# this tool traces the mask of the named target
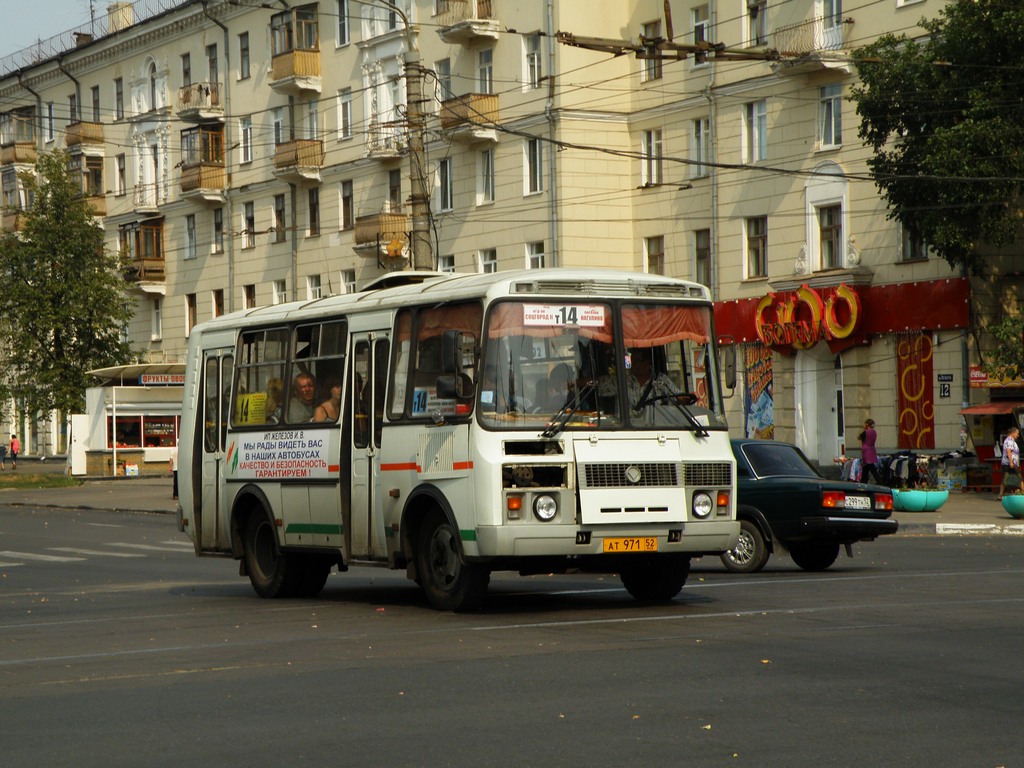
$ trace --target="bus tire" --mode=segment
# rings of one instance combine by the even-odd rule
[[[477,610],[485,599],[490,576],[489,570],[477,565],[464,563],[461,555],[458,532],[443,512],[436,510],[428,515],[420,529],[416,551],[417,572],[428,601],[436,610],[463,612]]]
[[[257,513],[250,516],[245,527],[244,542],[244,554],[247,572],[254,591],[263,598],[280,598],[293,596],[298,588],[302,577],[301,564],[295,559],[279,552],[274,527],[265,515]]]
[[[295,593],[299,597],[315,597],[320,594],[326,582],[332,567],[331,561],[327,558],[316,556],[307,556],[300,559],[302,570],[301,578]]]
[[[651,555],[634,558],[628,566],[621,569],[620,577],[626,590],[638,601],[647,602],[666,602],[672,600],[682,590],[688,576],[690,567],[690,558],[684,555]]]

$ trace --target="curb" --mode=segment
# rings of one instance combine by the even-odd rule
[[[980,536],[1007,535],[1024,536],[1024,524],[972,523],[905,523],[901,521],[898,530],[895,535],[939,535]]]

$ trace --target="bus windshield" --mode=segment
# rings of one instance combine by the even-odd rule
[[[700,432],[726,427],[717,374],[710,307],[703,305],[613,302],[572,303],[533,301],[506,301],[493,305],[488,315],[478,390],[477,414],[483,426],[494,429],[539,429],[550,436],[564,429],[688,429]]]

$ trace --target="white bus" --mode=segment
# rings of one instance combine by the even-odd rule
[[[728,551],[737,541],[734,468],[723,407],[710,296],[703,285],[660,277],[614,271],[551,269],[477,275],[394,273],[392,283],[353,294],[244,310],[198,325],[190,334],[179,451],[179,527],[192,538],[197,555],[231,556],[262,597],[313,596],[321,591],[331,569],[369,563],[407,571],[437,610],[472,610],[482,605],[493,569],[528,574],[577,571],[615,573],[638,600],[670,600],[683,588],[692,557]]]

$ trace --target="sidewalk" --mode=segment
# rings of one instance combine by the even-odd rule
[[[0,490],[0,506],[40,506],[73,509],[87,509],[174,514],[178,503],[171,498],[172,480],[168,477],[116,478],[88,480],[78,487],[33,490],[11,489]],[[991,493],[965,493],[954,491],[938,512],[894,512],[892,517],[899,522],[899,535],[1024,535],[1024,521],[1011,518]]]

